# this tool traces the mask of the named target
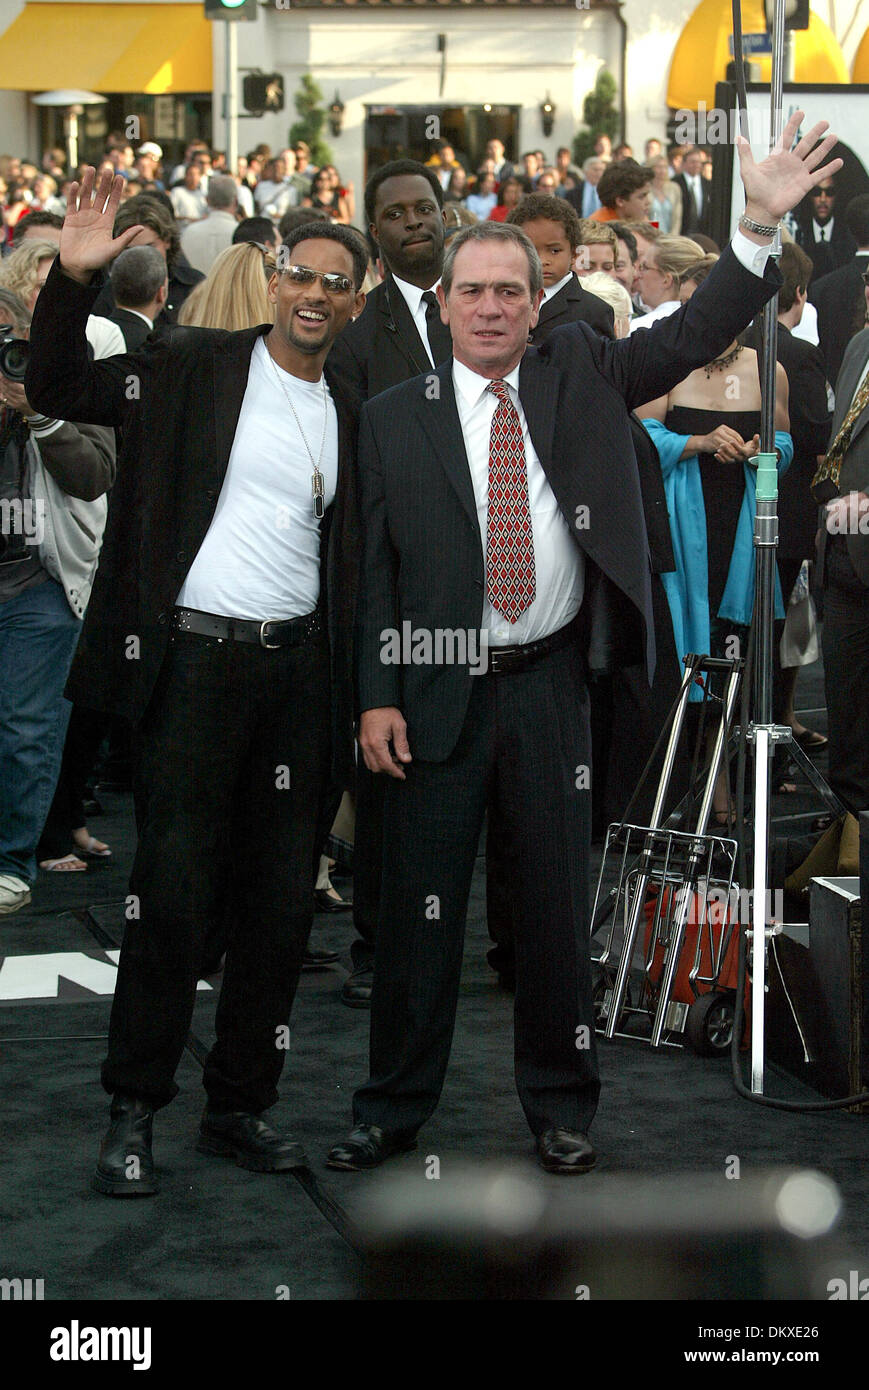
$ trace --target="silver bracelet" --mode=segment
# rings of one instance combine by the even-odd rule
[[[49,425],[57,423],[53,418],[39,414],[35,414],[24,418],[27,425],[31,430],[37,430],[42,429]]]
[[[739,225],[746,230],[759,235],[774,236],[780,224],[778,223],[772,225],[759,223],[750,218],[746,214],[742,214],[739,220]]]

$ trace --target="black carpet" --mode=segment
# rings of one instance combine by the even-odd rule
[[[45,1299],[244,1300],[348,1299],[358,1295],[360,1261],[328,1216],[330,1197],[353,1219],[363,1214],[372,1176],[334,1173],[323,1165],[328,1146],[349,1129],[351,1093],[366,1074],[368,1014],[343,1007],[337,995],[349,968],[350,916],[318,917],[311,944],[339,948],[343,964],[302,976],[280,1102],[270,1117],[305,1145],[313,1178],[307,1189],[292,1175],[260,1176],[193,1150],[203,1098],[198,1061],[186,1052],[179,1072],[180,1096],[155,1121],[155,1153],[163,1183],[159,1197],[139,1201],[107,1200],[89,1191],[89,1175],[107,1116],[107,1100],[97,1081],[111,999],[77,982],[82,955],[104,973],[112,967],[106,939],[120,941],[133,838],[130,797],[104,794],[104,812],[90,828],[114,849],[114,859],[76,875],[41,874],[29,908],[0,922],[1,983],[9,958],[66,953],[56,970],[64,982],[52,992],[43,977],[43,999],[0,1002],[4,1170],[0,1207],[3,1274],[45,1280]],[[767,1166],[815,1167],[835,1179],[844,1199],[841,1239],[865,1275],[869,1261],[865,1115],[835,1113],[816,1116],[775,1112],[746,1103],[732,1091],[727,1061],[701,1059],[689,1052],[618,1040],[600,1045],[604,1091],[593,1133],[600,1167],[583,1181],[583,1192],[603,1188],[611,1174],[670,1175],[723,1174],[736,1156],[743,1174]],[[446,1089],[438,1112],[420,1136],[419,1150],[393,1160],[390,1167],[425,1182],[431,1157],[438,1157],[441,1183],[467,1158],[503,1158],[536,1175],[531,1142],[515,1093],[512,1074],[511,997],[499,989],[486,963],[484,883],[480,862],[473,887],[459,1017]],[[195,1010],[193,1033],[208,1046],[217,993],[201,990]],[[767,1091],[786,1098],[818,1099],[798,1083],[770,1067]],[[779,818],[816,814],[820,808],[807,792],[775,801]],[[816,670],[800,685],[801,706],[821,706],[820,682]],[[824,730],[824,714],[812,713],[805,722]]]

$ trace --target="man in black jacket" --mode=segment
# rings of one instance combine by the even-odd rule
[[[869,266],[869,194],[863,194],[851,200],[845,212],[845,222],[856,247],[855,255],[844,264],[824,275],[820,281],[813,280],[809,293],[809,300],[817,308],[819,341],[827,378],[832,383],[836,382],[849,340],[865,327],[867,319],[863,280],[863,274]]]
[[[797,244],[807,253],[812,263],[816,282],[849,261],[856,249],[853,237],[844,216],[844,207],[840,206],[840,195],[836,179],[829,178],[819,181],[795,211]]]
[[[458,997],[464,924],[479,830],[489,786],[496,784],[510,832],[519,850],[516,1027],[516,1084],[542,1167],[557,1173],[585,1173],[596,1161],[587,1133],[599,1094],[588,946],[589,737],[582,626],[592,584],[606,582],[626,648],[655,666],[649,556],[640,487],[628,423],[629,409],[666,391],[725,347],[777,288],[778,271],[763,272],[777,221],[804,193],[835,140],[814,147],[822,126],[789,150],[803,113],[793,114],[774,156],[755,166],[747,141],[738,144],[747,198],[739,232],[705,283],[678,313],[629,339],[609,344],[582,324],[562,327],[538,351],[526,345],[543,293],[539,257],[520,229],[485,222],[456,234],[445,259],[439,299],[452,328],[454,360],[436,370],[437,392],[419,378],[364,406],[360,433],[360,475],[364,546],[357,618],[360,745],[370,770],[389,776],[384,819],[392,870],[384,886],[373,987],[370,1080],[354,1095],[354,1131],[328,1155],[331,1167],[368,1169],[415,1143],[416,1133],[437,1105],[447,1065]]]
[[[680,189],[682,194],[682,209],[681,234],[689,237],[696,232],[710,236],[712,221],[711,183],[702,177],[704,158],[703,150],[693,147],[685,153],[681,171],[674,176],[673,181]]]
[[[182,329],[131,354],[90,362],[84,329],[97,290],[91,279],[135,238],[135,228],[111,238],[123,180],[101,177],[94,199],[94,171],[71,187],[60,252],[33,324],[34,351],[26,387],[40,410],[124,428],[123,452],[99,572],[67,693],[138,725],[134,788],[139,835],[102,1080],[114,1101],[94,1180],[98,1192],[142,1196],[158,1190],[151,1149],[152,1114],[177,1094],[174,1075],[189,1030],[206,932],[218,909],[230,908],[232,928],[216,1022],[216,1042],[205,1065],[206,1106],[198,1147],[260,1172],[284,1170],[305,1162],[299,1145],[278,1135],[261,1114],[274,1104],[287,1044],[287,1026],[312,917],[311,884],[329,764],[351,750],[350,620],[355,582],[355,402],[323,366],[333,338],[362,306],[366,255],[348,230],[319,223],[293,233],[268,287],[276,322],[240,332]]]
[[[150,334],[166,302],[168,293],[168,275],[165,259],[153,246],[131,246],[121,253],[112,266],[110,278],[115,304],[114,310],[108,317],[121,331],[127,352],[133,352],[143,344]]]
[[[387,276],[367,297],[364,313],[342,331],[333,348],[329,362],[365,401],[420,374],[429,374],[451,355],[451,339],[436,297],[444,256],[443,196],[435,171],[413,160],[398,160],[380,167],[370,178],[364,194],[369,233],[378,246]],[[354,848],[354,924],[359,936],[350,949],[354,969],[342,988],[342,1000],[352,1008],[370,1005],[376,923],[379,914],[383,853],[382,821],[385,779],[374,776],[360,759],[356,780],[356,838]],[[512,986],[514,975],[510,920],[511,887],[508,855],[494,800],[490,805],[487,844],[487,917],[495,947],[489,954],[490,963],[505,985]],[[556,287],[546,326],[582,318],[602,331],[612,331],[612,311],[598,299],[584,291],[569,266],[570,246],[567,270],[573,285]],[[579,221],[562,200],[530,196],[525,202],[544,205],[573,230],[573,251]]]

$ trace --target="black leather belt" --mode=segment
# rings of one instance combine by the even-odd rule
[[[569,624],[546,637],[527,644],[504,647],[488,647],[487,674],[502,674],[519,672],[530,667],[540,658],[564,648],[576,640],[578,621],[575,617]]]
[[[321,609],[316,609],[312,613],[287,620],[247,620],[222,616],[182,607],[175,607],[173,617],[173,630],[223,640],[234,640],[255,643],[266,649],[274,649],[297,646],[320,631],[322,626]]]

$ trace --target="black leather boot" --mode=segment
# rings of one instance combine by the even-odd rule
[[[105,1195],[134,1197],[152,1195],[159,1191],[152,1155],[153,1108],[150,1102],[117,1092],[111,1103],[111,1124],[103,1140],[92,1183],[95,1190]]]

